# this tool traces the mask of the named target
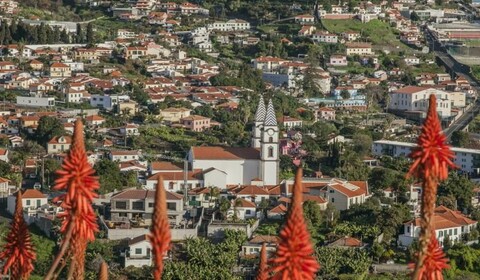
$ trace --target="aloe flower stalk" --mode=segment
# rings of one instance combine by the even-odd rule
[[[0,260],[5,261],[3,268],[2,273],[6,275],[10,269],[11,278],[15,280],[24,280],[28,279],[31,272],[33,271],[34,267],[33,263],[36,257],[31,240],[31,237],[26,223],[23,217],[22,196],[21,191],[18,190],[16,200],[15,211],[10,230],[6,238],[6,244],[3,250],[0,254]]]
[[[279,234],[279,244],[274,258],[270,260],[271,268],[273,275],[272,279],[310,280],[315,279],[315,274],[320,267],[316,259],[313,255],[314,251],[307,228],[303,214],[302,203],[302,170],[300,167],[297,171],[294,186],[292,203],[288,213],[287,220]]]
[[[100,267],[100,271],[99,273],[98,280],[108,280],[108,267],[105,261],[103,261]]]
[[[267,280],[268,278],[267,256],[266,245],[267,244],[263,243],[262,246],[260,254],[260,260],[258,272],[256,279],[257,280]]]
[[[152,248],[154,260],[154,280],[160,280],[162,275],[164,265],[163,260],[165,253],[169,250],[170,246],[171,236],[170,229],[167,212],[166,199],[166,192],[164,188],[163,179],[162,177],[159,177],[156,189],[154,206],[154,210],[152,222],[151,232],[149,236],[149,239],[152,245]]]
[[[66,191],[66,194],[59,197],[56,201],[61,201],[61,207],[66,211],[58,217],[63,220],[60,231],[65,235],[63,242],[71,242],[70,247],[67,252],[72,256],[69,276],[75,279],[83,279],[85,253],[88,242],[95,239],[94,233],[98,231],[97,218],[92,206],[93,199],[97,197],[96,191],[99,187],[98,178],[94,176],[95,172],[91,165],[88,162],[84,142],[82,121],[78,118],[75,123],[74,132],[71,148],[67,156],[62,163],[61,170],[57,171],[58,178],[55,182],[54,190],[61,191]],[[68,232],[69,227],[72,227],[71,232]]]
[[[415,264],[411,265],[414,269],[412,276],[413,280],[434,279],[438,280],[443,279],[441,270],[446,267],[447,260],[444,256],[440,257],[441,248],[430,243],[435,242],[438,246],[434,233],[432,219],[434,211],[437,193],[437,189],[439,181],[444,180],[448,177],[448,167],[455,168],[453,161],[454,155],[446,141],[448,141],[442,131],[436,108],[436,99],[435,95],[431,95],[429,99],[429,107],[426,120],[423,125],[421,134],[418,139],[418,145],[409,156],[414,160],[407,176],[412,176],[422,181],[422,186],[421,229],[419,241],[419,250]],[[431,278],[434,274],[435,278]]]

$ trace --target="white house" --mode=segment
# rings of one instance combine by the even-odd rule
[[[250,23],[246,21],[239,19],[232,19],[225,22],[223,21],[218,21],[211,24],[208,24],[207,27],[209,30],[228,31],[249,30],[250,28]]]
[[[456,107],[465,107],[465,93],[461,92],[448,92],[429,87],[407,86],[408,87],[401,88],[389,93],[390,98],[389,107],[390,110],[424,112],[425,114],[428,110],[429,96],[433,93],[437,98],[437,111],[440,117],[450,117],[451,113],[452,105]]]
[[[152,263],[152,258],[153,254],[152,251],[152,247],[147,235],[144,234],[130,239],[128,242],[128,247],[123,254],[124,256],[124,267],[132,266],[137,267],[150,266]]]
[[[373,54],[372,49],[372,45],[369,43],[355,42],[351,42],[346,44],[346,50],[347,56],[356,55],[371,55]]]
[[[330,58],[330,64],[333,66],[346,66],[348,65],[348,61],[346,56],[344,55],[332,55]]]
[[[235,197],[239,198],[243,198],[250,201],[255,203],[258,204],[265,200],[268,200],[270,196],[268,191],[266,188],[259,186],[253,185],[249,185],[247,186],[240,186],[234,187],[228,190],[228,194],[234,195]]]
[[[275,252],[278,244],[278,236],[262,235],[256,235],[249,240],[243,243],[242,246],[241,253],[243,256],[252,255],[259,255],[262,247],[264,243],[266,246],[266,250],[268,254],[271,254]]]
[[[315,21],[315,19],[313,15],[306,14],[304,15],[299,15],[294,17],[295,23],[304,24],[313,24]]]
[[[47,153],[51,154],[56,153],[61,153],[65,152],[69,150],[72,142],[72,138],[69,136],[57,136],[53,138],[47,143]]]
[[[252,202],[242,198],[236,198],[238,199],[232,201],[232,203],[231,207],[228,211],[227,213],[227,217],[236,217],[241,220],[249,219],[251,218],[255,218],[256,216],[256,207],[255,203]]]
[[[90,101],[90,105],[94,107],[103,108],[107,110],[111,110],[113,109],[115,105],[122,101],[129,101],[130,99],[128,95],[110,95],[112,96],[106,95],[101,95],[95,94],[91,96]]]
[[[469,233],[477,227],[477,222],[467,217],[458,211],[452,210],[444,206],[438,206],[435,210],[434,215],[432,218],[436,236],[441,246],[443,246],[445,237],[447,237],[454,243],[461,241],[463,236]],[[398,241],[403,246],[409,246],[413,241],[419,237],[421,229],[420,222],[420,218],[417,218],[404,224],[404,234],[399,235]]]
[[[3,161],[7,162],[8,164],[9,160],[8,156],[9,154],[9,150],[7,149],[1,149],[0,147],[0,160]]]
[[[35,107],[51,107],[55,106],[55,98],[53,97],[45,97],[25,96],[16,96],[16,105],[22,106]]]
[[[338,43],[338,35],[330,33],[328,31],[326,32],[317,32],[312,35],[312,39],[314,42],[327,43]]]
[[[420,64],[420,58],[413,56],[409,56],[411,57],[405,57],[404,60],[407,66],[408,65],[416,65]]]
[[[138,151],[122,150],[119,150],[115,151],[111,151],[109,152],[109,156],[110,160],[115,161],[123,162],[126,161],[139,160],[139,153]]]
[[[48,200],[46,195],[35,189],[24,189],[26,190],[21,190],[22,194],[22,206],[24,209],[24,215],[26,215],[28,219],[33,218],[37,216],[37,210],[44,206],[48,204]],[[7,211],[13,215],[15,211],[17,194],[15,193],[7,197]]]
[[[372,153],[376,156],[380,156],[385,155],[393,157],[407,157],[411,152],[412,148],[416,147],[417,144],[396,141],[382,140],[378,140],[373,142],[372,149]],[[452,147],[451,149],[455,156],[453,161],[455,165],[459,167],[463,172],[471,173],[480,174],[480,167],[478,163],[480,159],[480,150],[476,149],[468,149],[464,148]]]

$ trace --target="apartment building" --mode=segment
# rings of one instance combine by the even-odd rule
[[[372,45],[369,43],[352,42],[346,44],[346,50],[347,56],[356,55],[372,55],[373,53],[372,49]]]

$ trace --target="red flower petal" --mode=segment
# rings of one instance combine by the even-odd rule
[[[272,279],[286,279],[305,280],[314,279],[316,272],[320,267],[316,259],[313,255],[314,251],[303,215],[302,202],[302,170],[298,169],[295,180],[292,203],[289,210],[287,220],[279,235],[280,239],[275,258],[270,260],[271,270],[274,274]]]
[[[448,167],[455,168],[453,161],[454,155],[446,141],[446,137],[442,131],[436,108],[436,97],[432,93],[429,100],[429,107],[426,120],[425,121],[422,128],[422,132],[418,139],[418,146],[411,152],[410,156],[414,161],[409,171],[408,176],[414,176],[418,178],[427,178],[431,176],[440,180],[445,180],[448,176]]]
[[[260,258],[260,260],[258,272],[256,279],[257,280],[267,280],[268,278],[267,258],[266,246],[264,242],[261,249]]]
[[[423,266],[419,268],[419,280],[443,280],[442,270],[448,268],[449,268],[448,261],[442,249],[439,245],[438,241],[435,236],[435,232],[432,232],[429,244],[428,243],[427,252],[423,264]],[[411,269],[415,269],[415,262],[408,265]]]
[[[21,280],[28,279],[30,274],[34,270],[33,262],[36,258],[36,255],[34,251],[27,225],[23,218],[22,195],[20,190],[17,193],[15,213],[11,225],[10,231],[6,238],[6,244],[3,251],[0,254],[0,260],[4,260],[5,262],[2,273],[6,275],[10,268],[11,278]]]
[[[160,280],[162,275],[163,265],[163,259],[170,246],[171,236],[169,223],[167,214],[166,197],[166,192],[164,188],[163,182],[163,178],[159,177],[156,190],[155,197],[155,201],[151,232],[149,239],[152,245],[152,249],[153,253],[155,270],[154,268],[154,280]]]

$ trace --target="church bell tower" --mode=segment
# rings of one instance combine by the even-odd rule
[[[264,185],[275,185],[278,183],[279,161],[279,130],[272,100],[269,100],[268,106],[266,110],[261,132],[260,147],[261,167],[261,178],[263,181]]]

